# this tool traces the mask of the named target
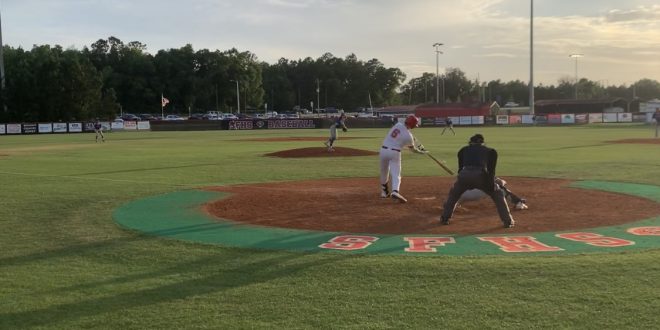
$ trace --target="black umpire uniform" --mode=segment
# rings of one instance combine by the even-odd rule
[[[484,137],[480,134],[476,134],[470,138],[469,144],[458,151],[458,163],[459,167],[457,179],[449,192],[441,218],[441,223],[447,225],[452,216],[457,203],[461,196],[466,190],[473,189],[480,189],[490,196],[494,202],[501,220],[505,228],[509,228],[514,226],[515,222],[512,217],[505,198],[505,192],[500,186],[495,184],[495,172],[497,161],[497,153],[495,149],[484,146]]]

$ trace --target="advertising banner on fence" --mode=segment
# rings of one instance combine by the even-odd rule
[[[496,124],[501,125],[505,125],[509,123],[509,120],[507,115],[497,115],[496,120]]]
[[[38,132],[41,133],[51,133],[53,132],[53,128],[52,123],[39,123],[38,126]]]
[[[67,131],[67,123],[53,123],[53,132],[56,133],[66,133]]]
[[[125,121],[124,120],[123,125],[124,130],[137,130],[137,122],[133,121]]]
[[[617,113],[617,121],[620,122],[632,122],[632,114],[630,113]]]
[[[534,115],[523,115],[522,114],[521,119],[522,124],[534,124]]]
[[[519,115],[512,115],[510,116],[509,117],[509,124],[521,124],[522,120],[521,116]]]
[[[470,116],[461,116],[460,118],[459,116],[458,122],[457,122],[452,119],[452,123],[457,123],[460,125],[472,125],[472,117]]]
[[[608,123],[616,123],[618,120],[618,114],[616,113],[603,113],[603,122]]]
[[[575,123],[580,124],[584,124],[588,123],[588,115],[586,114],[575,114]]]
[[[114,130],[123,130],[124,124],[123,122],[112,122],[111,125],[111,129]]]
[[[7,134],[21,134],[22,130],[21,124],[6,124]]]
[[[483,125],[484,123],[484,117],[482,116],[473,116],[471,117],[472,125]]]
[[[561,123],[564,124],[574,124],[575,122],[575,115],[573,114],[563,114],[561,118]]]
[[[68,123],[68,131],[71,133],[78,133],[82,132],[83,127],[82,123],[78,122],[74,123]]]
[[[150,130],[150,122],[148,121],[139,121],[137,124],[137,129],[140,130]]]
[[[601,113],[589,113],[588,118],[589,123],[602,123],[603,121],[603,114]]]
[[[279,129],[300,128],[315,128],[315,124],[313,120],[309,119],[294,119],[290,120],[268,120],[267,123],[269,129]]]
[[[26,123],[22,124],[22,133],[25,134],[36,134],[38,131],[38,125],[35,123]]]
[[[0,124],[0,135],[6,134],[6,128],[5,124]]]
[[[86,132],[93,132],[94,130],[94,123],[90,122],[88,122],[83,124],[83,131]]]
[[[550,124],[561,124],[562,120],[562,115],[560,114],[548,114],[547,117],[547,123]]]
[[[228,129],[231,130],[250,130],[254,129],[255,126],[253,121],[251,120],[231,120],[228,125]]]

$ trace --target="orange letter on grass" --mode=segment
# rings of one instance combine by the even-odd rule
[[[435,247],[440,246],[440,247],[445,246],[446,243],[455,243],[454,238],[450,237],[404,237],[404,240],[409,242],[409,247],[404,249],[407,252],[437,252],[437,248],[436,250]]]
[[[369,246],[374,241],[378,240],[378,237],[366,236],[337,236],[332,239],[329,243],[324,243],[318,247],[326,249],[345,250],[358,250],[363,249]]]
[[[543,252],[562,251],[563,249],[556,247],[546,245],[537,241],[534,237],[528,236],[512,236],[508,237],[479,237],[480,240],[490,242],[499,246],[502,251],[507,252]]]
[[[619,247],[633,245],[636,243],[634,242],[618,238],[608,237],[599,234],[582,232],[578,232],[576,233],[568,233],[556,234],[555,236],[566,239],[574,241],[583,242],[589,245],[601,247]]]
[[[637,227],[628,229],[627,232],[639,236],[660,236],[660,226],[651,226],[649,227]]]

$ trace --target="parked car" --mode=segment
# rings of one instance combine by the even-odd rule
[[[205,118],[205,114],[201,113],[194,113],[190,115],[189,119],[192,120],[204,120],[208,118]]]
[[[240,119],[237,116],[231,113],[223,113],[222,115],[222,119],[225,120],[231,120]]]
[[[185,119],[177,115],[167,115],[164,119],[164,120],[171,121],[185,120]]]
[[[121,116],[121,118],[122,120],[127,121],[139,121],[142,119],[134,114],[126,113]]]
[[[208,113],[203,115],[203,119],[210,120],[220,120],[222,119],[219,115],[215,114],[210,114]]]
[[[156,120],[158,119],[154,116],[150,114],[140,114],[139,117],[142,120],[150,121],[151,120]]]

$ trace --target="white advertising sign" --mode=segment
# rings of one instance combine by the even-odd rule
[[[0,124],[0,134],[6,134],[6,128],[5,124]]]
[[[618,117],[617,113],[603,113],[603,122],[608,123],[614,123],[618,121]]]
[[[134,121],[125,121],[123,124],[123,128],[126,130],[137,130],[137,123]]]
[[[20,134],[22,133],[22,129],[21,124],[7,124],[6,127],[6,133],[9,134]]]
[[[496,120],[496,124],[498,124],[505,125],[509,123],[509,119],[507,115],[497,115]]]
[[[121,130],[125,127],[124,126],[123,122],[112,122],[111,125],[111,129],[114,130]]]
[[[56,133],[66,133],[67,131],[67,123],[53,123],[53,132]]]
[[[602,123],[603,121],[603,114],[601,113],[589,113],[589,118],[588,116],[589,123]]]
[[[482,116],[472,116],[471,120],[473,125],[483,125],[484,123],[484,117]]]
[[[140,130],[149,130],[150,128],[150,122],[148,121],[139,121],[137,124],[137,129]]]
[[[632,114],[630,113],[617,113],[617,121],[620,122],[632,122]]]
[[[83,131],[83,127],[82,123],[78,122],[76,123],[70,123],[68,124],[68,128],[69,132],[81,132]]]
[[[461,116],[459,119],[459,125],[471,125],[472,123],[472,117],[470,116]]]
[[[52,133],[53,131],[53,127],[52,123],[39,123],[38,126],[38,133]]]
[[[523,124],[533,124],[534,122],[534,116],[532,115],[522,115],[521,122]]]
[[[575,115],[573,114],[563,114],[561,118],[561,123],[564,124],[574,124],[575,122]]]

